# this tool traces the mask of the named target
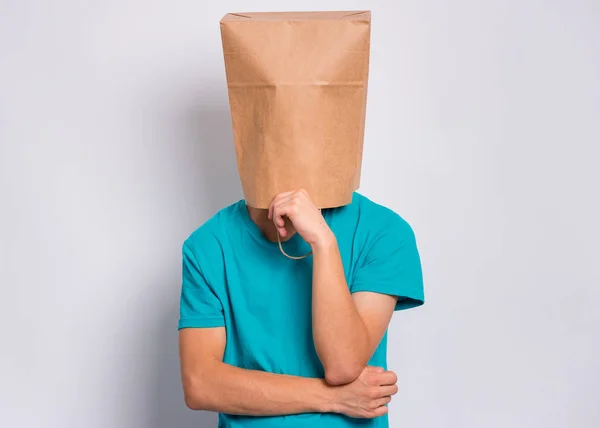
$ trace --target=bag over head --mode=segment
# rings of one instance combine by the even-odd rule
[[[229,98],[238,168],[247,205],[266,209],[276,194],[304,187],[319,208],[342,206],[351,203],[353,192],[359,187],[363,146],[369,61],[371,15],[369,11],[351,12],[296,12],[227,14],[220,22]]]

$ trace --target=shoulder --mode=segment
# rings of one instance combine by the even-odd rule
[[[369,235],[374,236],[388,235],[403,240],[414,240],[414,233],[411,226],[402,216],[386,206],[377,203],[358,193],[354,193],[352,205],[355,205],[359,213],[359,224],[360,228],[366,231]]]
[[[220,256],[222,252],[222,245],[227,229],[237,214],[239,207],[239,202],[235,203],[220,210],[194,231],[184,241],[183,246],[184,252],[188,252],[193,255],[195,259],[211,259],[216,256]]]

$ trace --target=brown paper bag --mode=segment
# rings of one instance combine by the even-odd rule
[[[370,44],[370,11],[353,12],[299,12],[227,14],[220,22],[227,81],[238,167],[246,202],[255,208],[267,208],[277,193],[302,188],[306,189],[317,206],[323,209],[350,204],[353,191],[359,188],[364,132]]]

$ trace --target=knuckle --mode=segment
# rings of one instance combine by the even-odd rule
[[[364,375],[366,379],[371,380],[375,380],[380,375],[376,372],[372,371],[367,371],[369,372],[364,372]]]
[[[367,396],[372,399],[375,399],[379,397],[379,392],[376,387],[372,387],[367,390]]]
[[[369,386],[376,386],[379,384],[377,376],[370,376],[365,379],[365,383]]]
[[[383,375],[379,373],[375,373],[371,375],[369,379],[370,384],[374,385],[380,385],[384,383],[385,376],[381,376]]]

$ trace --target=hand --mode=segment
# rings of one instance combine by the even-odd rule
[[[314,204],[305,190],[299,190],[295,191],[280,193],[274,198],[269,208],[269,219],[272,220],[281,237],[287,237],[287,232],[284,217],[287,217],[292,223],[297,232],[301,235],[304,240],[312,246],[322,243],[329,243],[333,241],[334,237],[332,232],[326,223],[320,211]]]
[[[396,394],[398,390],[396,383],[398,378],[393,371],[385,371],[383,368],[367,366],[355,381],[347,385],[336,387],[334,402],[334,412],[341,413],[354,418],[372,418],[381,416],[387,413],[388,409],[386,405],[391,401],[391,396]]]

